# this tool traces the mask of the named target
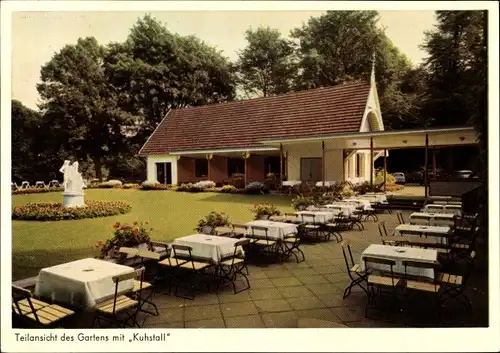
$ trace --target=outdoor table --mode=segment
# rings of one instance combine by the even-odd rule
[[[363,208],[363,210],[369,209],[371,206],[371,204],[369,200],[365,199],[354,198],[350,198],[348,199],[344,199],[343,201],[351,203],[350,202],[356,203]]]
[[[396,227],[394,231],[394,236],[419,236],[419,233],[423,234],[426,239],[434,240],[437,244],[448,244],[448,239],[452,232],[451,228],[448,226],[429,226],[421,225],[401,224]]]
[[[325,181],[324,182],[324,186],[326,187],[330,187],[335,185],[335,182]],[[315,186],[318,187],[323,187],[323,181],[320,181],[316,182]]]
[[[269,239],[276,240],[282,240],[286,236],[290,234],[298,234],[297,225],[281,222],[275,222],[267,220],[255,220],[245,224],[250,228],[246,231],[248,235],[254,234],[257,236],[265,236],[265,232],[258,230],[254,230],[254,233],[252,233],[251,227],[254,226],[267,228],[267,234]]]
[[[359,195],[355,198],[359,199],[363,199],[368,200],[372,203],[388,203],[387,198],[385,194],[366,194],[362,195]]]
[[[134,272],[134,268],[117,264],[110,262],[93,258],[83,259],[50,267],[42,269],[39,274],[35,289],[35,295],[42,297],[49,298],[53,301],[68,305],[85,309],[89,309],[95,307],[98,303],[114,297],[115,292],[115,284],[112,279],[115,276],[126,274]],[[129,279],[118,284],[118,292],[123,294],[133,289],[133,279]]]
[[[333,219],[335,215],[333,211],[300,211],[295,213],[298,215],[297,220],[302,222],[305,223],[313,223],[313,221],[317,224],[324,224],[328,223],[333,220]],[[314,218],[311,216],[306,215],[309,214],[314,214]]]
[[[192,248],[191,252],[192,258],[208,261],[214,264],[219,264],[223,259],[233,255],[234,253],[235,243],[240,239],[203,234],[194,234],[174,239],[173,244],[189,246]],[[171,253],[171,257],[181,254],[182,255],[188,255],[188,253],[184,251],[176,250],[175,255],[173,250]],[[243,250],[240,246],[238,253],[244,254]]]
[[[403,265],[403,261],[411,261],[425,263],[438,264],[438,251],[433,249],[425,249],[405,247],[400,247],[377,244],[371,244],[365,249],[361,255],[360,264],[361,270],[364,271],[365,267],[364,257],[370,257],[382,259],[394,260],[396,264],[393,268],[394,273],[397,274],[404,275],[405,271],[405,267]],[[407,272],[410,275],[430,278],[434,278],[435,274],[433,269],[420,268],[416,267],[408,267]],[[390,266],[381,264],[369,263],[370,268],[385,271],[390,271]]]
[[[435,226],[448,226],[452,227],[455,223],[455,215],[448,213],[433,213],[419,212],[415,212],[410,215],[410,224],[415,224]]]
[[[432,212],[443,213],[447,213],[454,214],[458,216],[461,216],[462,212],[462,208],[460,205],[436,204],[427,204],[422,211],[432,213]]]
[[[338,202],[340,203],[334,203],[328,204],[323,207],[331,209],[333,210],[335,215],[337,215],[341,213],[345,216],[350,216],[356,209],[355,205],[344,203]]]
[[[287,186],[291,187],[299,185],[303,182],[299,181],[283,181],[282,184],[283,186]]]

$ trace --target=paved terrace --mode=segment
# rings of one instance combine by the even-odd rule
[[[301,245],[306,257],[304,262],[297,264],[292,257],[284,264],[271,264],[263,266],[248,265],[251,289],[234,295],[230,286],[216,293],[198,293],[194,300],[182,299],[174,296],[158,293],[154,295],[153,300],[158,306],[159,316],[141,315],[140,321],[144,328],[291,328],[298,327],[298,321],[302,318],[326,320],[352,327],[435,327],[432,303],[423,299],[421,303],[411,303],[412,307],[420,307],[418,316],[402,312],[398,319],[390,317],[386,320],[364,318],[366,296],[361,289],[355,289],[347,299],[342,299],[344,289],[351,282],[347,274],[340,244],[332,241]],[[466,295],[472,303],[472,319],[468,321],[461,306],[450,302],[442,312],[442,326],[488,326],[487,272],[484,250],[480,248],[473,273],[467,285]],[[366,221],[364,231],[346,231],[342,233],[345,240],[350,242],[355,261],[359,261],[360,254],[369,244],[381,242],[376,222]],[[388,231],[392,231],[397,224],[396,214],[379,214],[379,219],[387,222]],[[404,211],[405,219],[409,219],[409,211]],[[79,325],[87,325],[80,321]]]

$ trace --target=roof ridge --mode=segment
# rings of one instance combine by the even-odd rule
[[[353,86],[361,84],[370,85],[368,81],[362,79],[358,79],[331,86],[324,86],[311,89],[305,89],[297,91],[294,91],[276,95],[237,100],[230,101],[220,102],[198,106],[187,107],[171,109],[173,111],[188,110],[192,110],[210,107],[215,106],[228,105],[248,102],[253,101],[251,102],[266,100],[278,99],[282,97],[289,97],[295,95],[299,95],[307,93],[310,94],[316,92],[328,90],[332,90],[341,88],[345,88],[347,86]]]

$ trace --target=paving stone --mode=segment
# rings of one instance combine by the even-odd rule
[[[342,323],[342,320],[333,312],[330,309],[326,308],[320,308],[318,309],[297,310],[294,312],[296,312],[299,318],[311,318]]]
[[[289,311],[287,312],[265,313],[260,314],[264,323],[267,328],[297,328],[298,316],[295,311]]]
[[[303,268],[291,269],[290,272],[291,272],[293,276],[299,277],[303,277],[315,275],[318,274],[313,270],[315,269],[311,268],[307,267],[308,268]]]
[[[338,295],[337,293],[327,293],[323,294],[318,294],[316,295],[321,302],[327,307],[341,307],[346,306],[348,305],[347,298],[346,300],[342,299],[342,295]]]
[[[264,328],[266,327],[262,318],[258,313],[254,315],[250,315],[230,317],[224,320],[227,328]]]
[[[329,282],[324,276],[317,274],[309,276],[297,276],[297,278],[301,283],[306,284],[316,284],[329,283]]]
[[[185,323],[185,327],[188,328],[225,328],[225,326],[224,322],[222,318],[214,318],[212,319],[207,319],[190,321],[186,321]]]
[[[312,292],[311,292],[304,286],[295,286],[291,287],[279,287],[277,288],[283,297],[285,298],[304,297],[313,296]]]
[[[189,306],[210,305],[214,304],[218,304],[219,302],[218,296],[213,293],[211,293],[207,294],[199,295],[195,296],[194,300],[185,300],[184,304],[186,307]]]
[[[331,308],[332,312],[334,312],[341,320],[345,322],[356,321],[364,319],[364,307],[347,307],[343,306],[345,307],[339,307]]]
[[[281,293],[278,289],[274,287],[272,288],[250,289],[249,294],[252,300],[273,299],[279,299],[283,297]]]
[[[186,299],[175,297],[177,296],[171,296],[158,293],[156,293],[153,297],[153,302],[157,305],[158,309],[163,308],[182,307],[185,305]]]
[[[227,318],[237,316],[249,315],[254,314],[259,314],[257,309],[252,301],[246,301],[244,302],[228,303],[220,304],[221,311],[224,318]]]
[[[201,320],[217,318],[221,317],[221,313],[219,305],[206,305],[204,306],[194,306],[185,308],[185,321]]]
[[[257,307],[258,311],[262,313],[265,312],[275,312],[288,311],[292,310],[292,308],[285,299],[268,299],[266,300],[260,300],[254,301],[255,306]]]
[[[165,323],[163,322],[154,322],[150,323],[146,321],[146,323],[141,327],[144,328],[184,328],[184,322],[182,321]]]
[[[268,277],[267,278],[266,272],[262,271],[255,271],[249,270],[249,274],[248,277],[250,281],[258,279],[267,279]]]
[[[274,287],[273,281],[272,283],[271,280],[266,278],[267,279],[259,279],[250,281],[251,288],[253,289],[266,288],[270,288]]]
[[[288,270],[284,268],[280,268],[269,271],[264,271],[265,274],[269,279],[280,278],[290,277],[293,276],[291,272]]]
[[[313,295],[309,295],[311,296],[303,297],[287,298],[287,300],[291,307],[295,310],[313,309],[318,308],[323,308],[327,306],[315,296]]]
[[[277,278],[271,279],[271,282],[277,287],[283,287],[298,286],[303,284],[296,278],[294,277],[287,277],[285,278]]]
[[[329,283],[319,284],[307,284],[306,286],[310,291],[316,295],[320,294],[331,293],[337,293],[339,292],[339,288],[333,284],[328,282]]]
[[[184,314],[185,308],[183,307],[181,308],[159,308],[159,316],[147,315],[146,313],[147,317],[146,322],[150,322],[155,323],[160,321],[165,323],[170,322],[183,321],[184,319]]]
[[[232,288],[222,292],[221,292],[217,294],[219,302],[220,304],[225,303],[242,302],[251,300],[251,298],[249,295],[250,288],[249,290],[242,291],[236,294],[235,295],[233,291]]]
[[[313,267],[314,271],[319,274],[327,274],[336,273],[340,272],[338,268],[337,267],[332,265],[327,265],[329,266],[317,266]]]

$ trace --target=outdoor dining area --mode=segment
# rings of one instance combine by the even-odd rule
[[[233,224],[177,238],[171,243],[154,241],[146,247],[117,249],[121,260],[87,258],[42,269],[37,277],[33,292],[13,284],[13,322],[20,327],[72,327],[76,323],[87,322],[87,327],[147,327],[148,319],[164,315],[157,302],[184,300],[188,303],[209,296],[228,298],[229,293],[237,299],[245,292],[250,293],[248,305],[265,318],[267,309],[261,309],[253,294],[262,288],[252,289],[252,283],[261,283],[265,273],[310,273],[290,282],[290,291],[282,292],[281,282],[270,276],[270,281],[290,306],[298,305],[285,296],[296,292],[319,302],[331,301],[326,295],[340,298],[348,304],[350,295],[356,293],[356,311],[364,303],[364,316],[358,319],[372,318],[372,312],[380,311],[391,320],[405,319],[417,301],[434,305],[428,310],[440,320],[441,309],[454,299],[471,315],[471,304],[464,291],[473,269],[477,231],[477,215],[462,214],[460,203],[428,204],[419,212],[397,212],[384,213],[375,206],[386,201],[384,194],[368,194],[310,206],[303,210]],[[315,287],[306,279],[312,274],[323,279]],[[324,255],[321,261],[316,257],[317,252]],[[391,223],[395,229],[388,230]]]

